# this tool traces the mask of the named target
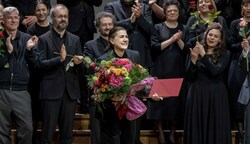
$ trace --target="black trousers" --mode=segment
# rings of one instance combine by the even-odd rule
[[[135,120],[131,121],[127,120],[125,117],[120,120],[115,121],[111,120],[100,120],[101,135],[102,139],[102,144],[135,144],[136,126],[136,122]],[[113,115],[116,116],[117,116],[117,114]]]
[[[69,97],[67,92],[65,92],[63,97],[61,99],[57,100],[42,100],[42,112],[43,116],[42,127],[42,143],[47,144],[51,144],[54,137],[54,133],[57,125],[57,123],[59,128],[60,134],[60,144],[72,144],[73,134],[73,125],[75,113],[76,105],[77,100],[71,100]]]

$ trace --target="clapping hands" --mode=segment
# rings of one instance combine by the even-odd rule
[[[193,64],[196,64],[197,61],[200,55],[202,58],[206,53],[204,48],[203,45],[198,42],[196,42],[196,46],[192,49],[193,48],[190,48],[191,60]]]

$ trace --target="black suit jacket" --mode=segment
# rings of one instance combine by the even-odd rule
[[[80,90],[79,86],[78,73],[81,69],[83,65],[75,65],[74,67],[70,67],[66,72],[65,65],[70,61],[71,57],[66,57],[64,64],[60,60],[60,56],[53,53],[56,52],[60,53],[61,45],[57,44],[55,40],[55,34],[53,34],[53,30],[50,31],[39,37],[38,50],[39,48],[39,66],[42,71],[43,75],[40,87],[40,99],[47,99],[52,100],[61,98],[66,90],[68,91],[70,98],[74,100],[80,97]],[[72,55],[82,55],[80,42],[79,37],[70,33],[66,31],[65,36],[65,45],[67,54]]]
[[[92,40],[85,43],[84,48],[84,54],[89,57],[93,60],[103,55],[106,51],[108,45],[108,41],[103,38],[101,36],[95,40]]]

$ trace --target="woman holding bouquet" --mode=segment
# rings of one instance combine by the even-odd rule
[[[250,30],[250,23],[249,25],[250,19],[250,0],[243,0],[241,6],[241,12],[242,18],[232,21],[230,27],[230,38],[231,46],[229,47],[232,55],[232,58],[229,71],[228,83],[229,87],[230,95],[231,93],[232,109],[233,119],[236,124],[237,122],[238,131],[239,129],[238,137],[238,141],[243,143],[243,131],[244,111],[244,105],[241,104],[237,102],[240,93],[241,87],[244,81],[246,76],[245,71],[242,70],[239,66],[239,58],[241,54],[244,43],[249,43],[250,41],[250,33],[246,34],[248,33],[246,32]]]
[[[185,67],[185,54],[189,51],[186,49],[184,44],[187,33],[183,25],[177,21],[179,17],[180,7],[180,3],[176,0],[167,0],[164,4],[163,9],[164,7],[164,13],[166,17],[165,21],[161,23],[155,25],[152,33],[151,40],[152,52],[154,55],[155,60],[154,61],[151,72],[152,75],[158,77],[159,79],[174,78],[180,78],[184,77]],[[169,127],[171,130],[169,140],[171,143],[175,143],[175,123],[177,119],[177,115],[179,104],[180,97],[177,98],[171,98],[165,99],[161,101],[148,101],[148,107],[147,118],[156,121],[156,125],[159,131],[159,135],[158,137],[159,143],[166,143],[165,137],[163,132],[164,122],[169,121]]]
[[[230,117],[228,95],[224,77],[226,69],[230,61],[230,52],[225,49],[224,42],[224,37],[222,27],[217,23],[215,23],[210,25],[205,33],[204,38],[202,42],[197,42],[195,47],[192,49],[190,49],[191,55],[191,62],[188,68],[187,75],[186,79],[190,82],[190,86],[187,99],[187,100],[184,129],[184,144],[231,144],[231,140]]]
[[[128,120],[125,116],[120,119],[119,119],[115,106],[112,102],[112,100],[106,100],[102,103],[104,104],[102,113],[99,112],[101,111],[97,111],[97,116],[100,120],[101,135],[102,139],[102,144],[134,144],[135,142],[136,128],[136,124],[135,120],[131,121]],[[109,42],[110,44],[109,49],[104,55],[99,58],[98,57],[98,61],[103,60],[109,60],[113,58],[126,58],[130,59],[133,63],[139,63],[139,52],[128,49],[129,41],[128,36],[126,30],[122,27],[115,27],[109,31]]]

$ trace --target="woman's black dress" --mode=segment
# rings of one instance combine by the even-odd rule
[[[187,72],[187,78],[191,83],[188,94],[184,128],[185,131],[184,136],[184,144],[230,144],[231,141],[230,117],[228,95],[227,90],[225,83],[224,77],[224,73],[228,64],[230,60],[230,53],[225,50],[225,53],[221,57],[215,65],[210,59],[210,55],[205,55],[202,59],[198,60],[196,65],[191,63]]]

